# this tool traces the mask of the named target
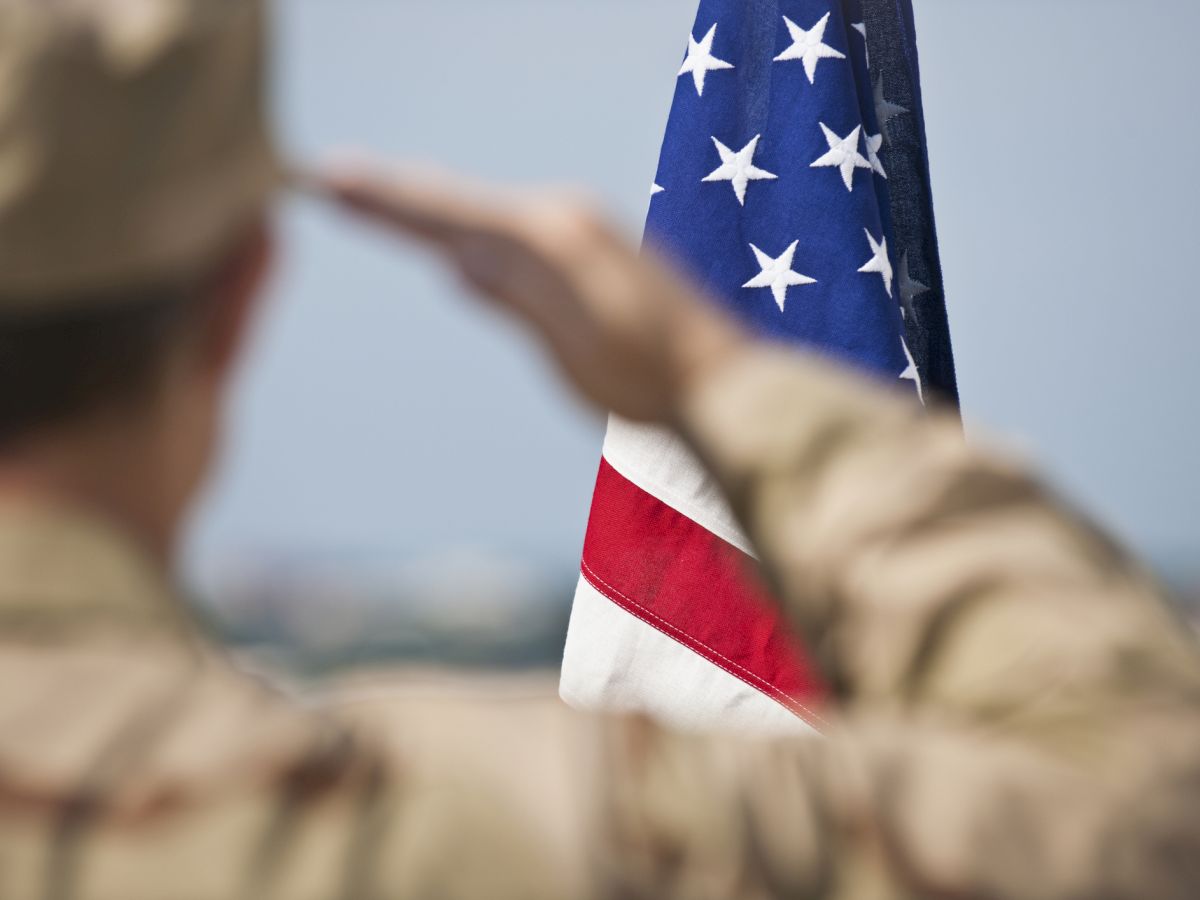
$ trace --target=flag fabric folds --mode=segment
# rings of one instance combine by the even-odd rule
[[[957,396],[933,217],[911,0],[703,0],[679,75],[648,217],[647,240],[671,256],[734,315],[761,335],[827,354],[927,399],[955,403]],[[645,712],[677,725],[789,732],[821,729],[823,688],[805,649],[791,636],[754,573],[752,550],[717,490],[680,440],[667,431],[613,419],[606,437],[564,659],[561,692],[567,702],[583,708]]]

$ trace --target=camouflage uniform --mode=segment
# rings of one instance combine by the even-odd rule
[[[488,687],[376,696],[353,704],[300,705],[241,672],[205,638],[150,556],[115,526],[74,510],[11,498],[0,503],[0,897],[102,900],[349,897],[632,898],[786,897],[1193,898],[1200,895],[1200,656],[1152,583],[1128,558],[1009,463],[965,445],[957,426],[810,361],[763,348],[708,380],[678,413],[678,427],[730,497],[790,620],[818,653],[838,703],[823,740],[677,735],[646,721],[573,715],[549,693],[525,696]],[[154,276],[213,255],[241,218],[267,201],[276,171],[258,119],[258,6],[238,0],[0,0],[0,293],[36,301]],[[184,207],[188,222],[162,222]]]
[[[93,898],[374,897],[1195,897],[1200,883],[1200,658],[1150,582],[1110,543],[1052,501],[1016,467],[965,446],[955,424],[916,416],[908,406],[805,361],[764,351],[708,385],[684,413],[685,431],[724,485],[755,541],[792,621],[821,652],[841,709],[823,740],[765,740],[672,734],[644,721],[580,717],[546,696],[498,696],[484,688],[362,701],[348,708],[302,708],[235,669],[195,628],[159,572],[118,531],[68,511],[8,504],[0,517],[0,896]]]

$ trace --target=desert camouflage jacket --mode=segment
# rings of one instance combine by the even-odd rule
[[[677,425],[729,495],[794,626],[817,651],[835,700],[828,733],[816,740],[675,734],[643,720],[588,718],[568,711],[552,696],[484,686],[376,693],[351,704],[299,704],[243,673],[201,635],[164,577],[119,530],[70,511],[7,502],[0,513],[0,897],[105,900],[276,898],[864,898],[1194,898],[1200,895],[1200,656],[1155,587],[1126,556],[1009,462],[967,446],[958,426],[804,360],[765,350],[708,383],[682,410]]]

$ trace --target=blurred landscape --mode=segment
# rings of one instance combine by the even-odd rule
[[[465,551],[413,562],[374,567],[361,560],[315,563],[289,559],[250,566],[238,571],[201,608],[225,641],[263,670],[306,681],[389,665],[508,669],[558,669],[577,572],[566,570],[550,574],[545,567],[520,563],[481,553]],[[1200,616],[1200,573],[1182,566],[1160,572],[1189,618]]]
[[[548,568],[480,552],[463,551],[381,566],[359,559],[319,562],[285,559],[238,568],[201,606],[207,618],[227,642],[271,669],[306,678],[318,678],[346,670],[391,664],[500,668],[555,668],[559,666],[577,572],[551,572]]]

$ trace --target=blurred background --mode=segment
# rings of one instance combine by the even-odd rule
[[[506,323],[474,306],[429,260],[297,199],[281,209],[282,259],[251,360],[240,377],[225,461],[191,530],[184,566],[188,583],[227,634],[286,664],[316,670],[386,658],[552,666],[560,653],[604,425],[558,386],[549,368]],[[1195,283],[1200,250],[1196,36],[1200,7],[1194,0],[917,0],[917,11],[936,205],[965,417],[972,435],[998,437],[1037,461],[1071,497],[1146,556],[1184,596],[1200,586],[1200,420],[1200,304]],[[277,0],[277,122],[291,155],[305,161],[348,147],[441,164],[508,181],[573,182],[587,186],[633,231],[638,230],[696,0]]]

